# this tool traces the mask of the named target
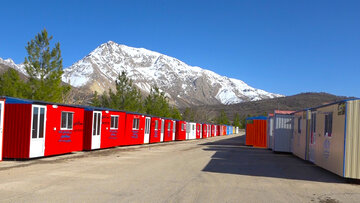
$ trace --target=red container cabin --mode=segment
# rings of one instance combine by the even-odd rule
[[[211,137],[212,137],[216,136],[216,125],[211,125]]]
[[[246,140],[245,144],[248,145],[256,147],[265,148],[267,147],[267,117],[261,116],[257,117],[250,117],[246,119]]]
[[[219,136],[220,136],[222,132],[221,127],[221,125],[216,125],[216,134],[214,135]]]
[[[0,98],[0,161],[2,160],[3,144],[3,132],[4,122],[4,118],[5,102],[6,98],[4,97],[5,98]]]
[[[208,124],[202,124],[202,136],[203,134],[202,138],[208,138]]]
[[[164,139],[163,141],[165,142],[174,140],[173,139],[173,127],[174,125],[173,120],[169,119],[165,119],[165,124],[164,135]]]
[[[151,117],[136,113],[127,113],[126,115],[125,128],[125,135],[123,140],[122,141],[122,145],[135,145],[147,143],[148,139],[150,135],[150,125]]]
[[[197,123],[196,124],[196,139],[198,139],[202,138],[201,133],[201,124]]]
[[[83,139],[84,109],[82,108],[67,105],[13,98],[7,97],[5,104],[4,133],[4,138],[3,142],[4,146],[3,151],[3,157],[8,158],[15,158],[24,159],[47,156],[69,153],[76,151],[81,151],[83,147]]]
[[[175,140],[186,140],[186,121],[176,121],[176,133]]]
[[[125,121],[126,113],[109,109],[88,107],[83,107],[85,108],[84,119],[84,150],[90,150],[106,148],[120,146],[123,139],[124,139],[125,127]]]
[[[155,143],[160,142],[161,136],[161,125],[162,119],[157,117],[152,117],[151,120],[150,137],[150,138],[149,142],[151,143]]]

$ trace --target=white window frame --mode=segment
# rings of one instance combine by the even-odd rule
[[[119,115],[111,115],[110,118],[110,129],[112,130],[115,129],[113,130],[118,129],[119,121]],[[115,120],[114,121],[114,125],[117,127],[111,127],[112,124],[111,119],[114,118]],[[117,126],[116,124],[116,120],[115,118],[117,118]]]
[[[139,130],[140,118],[133,118],[132,130]],[[134,121],[135,122],[135,124],[136,124],[134,129]],[[135,121],[137,120],[137,121],[136,123]]]
[[[60,127],[60,130],[73,130],[74,122],[74,112],[68,111],[61,111]],[[64,129],[62,126],[62,114],[65,113],[66,113],[66,126]],[[68,114],[72,114],[72,127],[70,128],[68,128]]]

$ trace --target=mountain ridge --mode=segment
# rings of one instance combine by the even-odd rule
[[[251,101],[284,96],[278,94],[270,93],[263,90],[251,87],[241,80],[220,75],[212,71],[195,66],[191,66],[175,58],[156,52],[141,48],[136,48],[118,44],[112,41],[100,45],[86,56],[69,67],[64,70],[63,81],[67,82],[76,87],[80,87],[92,91],[97,91],[101,93],[105,91],[109,88],[113,88],[117,75],[122,71],[127,71],[128,77],[133,80],[135,85],[145,93],[149,93],[151,86],[157,85],[162,91],[166,92],[170,100],[174,101],[177,106],[187,106],[207,104],[226,104],[239,103],[245,101]]]

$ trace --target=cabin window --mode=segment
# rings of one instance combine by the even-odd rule
[[[74,113],[72,112],[61,112],[61,130],[72,130],[73,128],[73,117]]]
[[[158,128],[158,120],[155,120],[155,130],[159,129]]]
[[[325,115],[325,136],[331,137],[332,133],[332,127],[333,113],[331,112]]]
[[[184,129],[184,123],[182,123],[181,126],[181,131],[185,130]]]
[[[118,129],[119,117],[118,115],[111,115],[110,129]]]
[[[168,131],[170,131],[171,127],[171,123],[169,121],[168,126]]]
[[[301,121],[302,117],[299,117],[298,120],[298,133],[301,133]]]
[[[139,123],[140,119],[139,118],[135,118],[134,120],[133,118],[133,130],[139,130]]]
[[[195,130],[195,125],[194,126],[193,124],[192,129]]]

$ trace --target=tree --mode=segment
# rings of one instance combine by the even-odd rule
[[[179,120],[183,119],[182,118],[180,111],[175,107],[171,107],[170,110],[170,115],[171,113],[170,118],[171,118]]]
[[[152,87],[150,93],[145,99],[144,103],[145,111],[148,114],[163,117],[171,117],[171,112],[172,114],[168,101],[167,97],[166,97],[164,92],[161,92],[159,88],[157,86],[153,86],[155,87]]]
[[[216,120],[217,124],[222,124],[229,125],[230,123],[228,118],[224,110],[221,110],[220,114],[217,118]]]
[[[235,113],[234,117],[233,126],[240,127],[240,117],[238,113]]]
[[[193,122],[195,118],[195,114],[193,110],[192,109],[187,107],[187,109],[186,107],[183,113],[182,120]]]
[[[99,96],[96,90],[93,95],[92,102],[91,100],[91,105],[97,107],[101,107],[102,106],[101,102],[99,98]]]
[[[139,112],[143,112],[143,101],[142,96],[139,89],[134,86],[132,80],[128,78],[126,72],[124,71],[123,70],[116,80],[115,92],[113,92],[110,88],[109,91],[109,95],[107,98],[106,94],[103,94],[101,101],[103,107],[108,107],[120,110],[132,111]]]
[[[7,96],[22,98],[24,98],[24,95],[27,89],[27,87],[24,81],[20,78],[19,73],[15,70],[11,68],[10,67],[7,71],[0,76],[0,95]]]
[[[49,37],[45,28],[41,33],[37,34],[34,39],[29,42],[26,48],[28,55],[25,59],[25,69],[29,77],[27,84],[29,87],[26,93],[26,97],[30,99],[40,100],[52,102],[63,102],[65,96],[70,90],[70,85],[62,85],[61,77],[63,73],[62,56],[61,58],[60,44],[56,43],[54,48],[50,49],[50,42],[53,37],[51,36]]]

